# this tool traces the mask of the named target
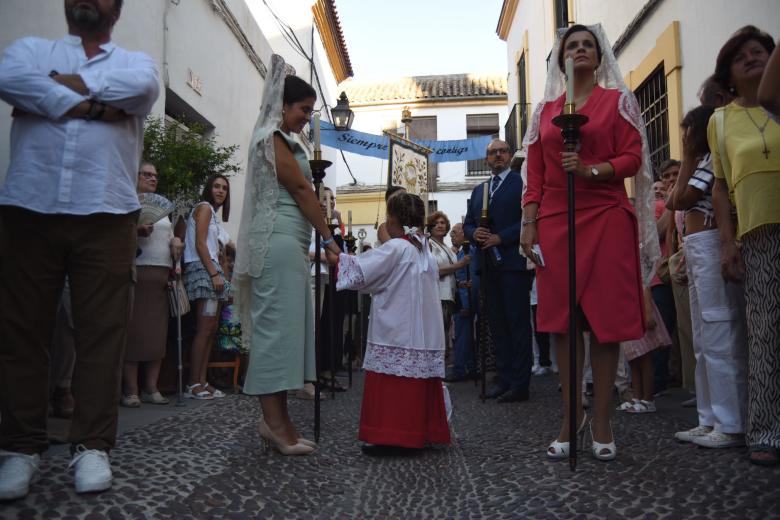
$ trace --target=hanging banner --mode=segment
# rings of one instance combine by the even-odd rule
[[[389,142],[391,148],[389,165],[388,186],[392,185],[404,187],[408,193],[418,195],[426,200],[425,194],[428,188],[428,156],[419,148],[402,141],[393,139]]]
[[[321,121],[321,143],[326,146],[361,155],[387,159],[390,145],[390,138],[384,135],[376,135],[354,130],[339,131],[329,122]],[[413,140],[414,142],[432,150],[428,157],[428,162],[435,163],[463,161],[485,158],[486,150],[492,140],[492,136],[481,136],[476,138],[457,140],[438,141],[434,140]]]

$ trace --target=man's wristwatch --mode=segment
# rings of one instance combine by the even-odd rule
[[[596,178],[598,177],[600,172],[599,171],[595,166],[591,166],[590,169],[591,177],[595,179]]]
[[[89,110],[85,117],[86,120],[93,120],[100,119],[105,111],[106,107],[103,103],[92,100],[90,100],[90,105]]]

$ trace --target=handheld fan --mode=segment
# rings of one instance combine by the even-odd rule
[[[141,206],[141,211],[139,219],[139,224],[143,225],[154,224],[171,213],[174,209],[174,204],[166,198],[156,193],[142,193],[138,195]]]

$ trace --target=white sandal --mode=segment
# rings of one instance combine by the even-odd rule
[[[208,382],[207,382],[203,385],[207,392],[209,392],[213,397],[214,398],[222,398],[226,397],[226,394],[220,390],[216,388],[212,386],[212,388],[214,388],[214,391],[212,392],[208,390],[209,386],[210,386]]]
[[[610,461],[615,459],[617,454],[617,450],[611,426],[611,420],[609,424],[610,428],[610,432],[612,436],[612,441],[609,443],[600,443],[596,441],[592,431],[592,421],[590,425],[590,431],[592,442],[592,452],[595,458],[602,461]]]
[[[657,410],[655,405],[653,401],[638,400],[630,409],[625,410],[626,412],[634,414],[651,413],[655,413]]]
[[[561,442],[556,439],[548,446],[547,454],[548,459],[558,460],[568,458],[570,451],[570,442]],[[578,439],[577,445],[578,449],[582,449],[584,442],[585,427],[588,422],[587,414],[585,414],[576,434]]]
[[[184,397],[187,398],[199,400],[209,400],[215,398],[212,394],[206,390],[204,386],[199,383],[194,383],[196,384],[186,386],[186,390],[184,393]],[[193,394],[193,390],[197,387],[203,387],[202,391]]]
[[[624,402],[616,408],[616,411],[631,411],[639,401],[639,399],[634,398],[629,401]]]

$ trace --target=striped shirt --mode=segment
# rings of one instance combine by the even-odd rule
[[[705,214],[706,219],[713,219],[714,213],[712,203],[712,189],[715,177],[713,172],[711,155],[708,152],[701,160],[688,183],[691,186],[701,191],[703,194],[702,198],[697,201],[694,206],[686,210],[686,214],[692,211],[698,211]]]

